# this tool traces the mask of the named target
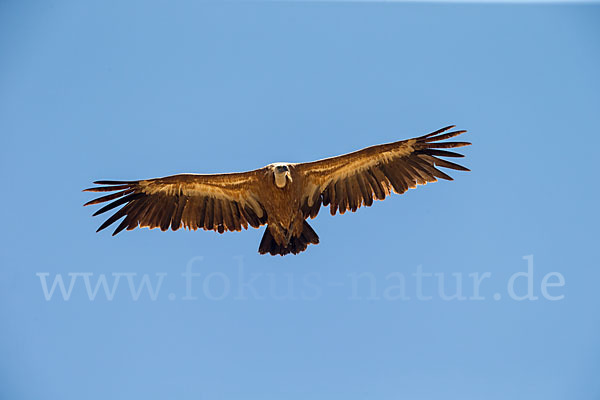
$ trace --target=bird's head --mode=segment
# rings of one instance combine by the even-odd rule
[[[288,178],[290,182],[292,182],[292,178],[289,165],[288,163],[274,163],[269,166],[273,172],[276,186],[283,189],[287,183]]]

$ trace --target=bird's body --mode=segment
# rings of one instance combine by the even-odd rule
[[[294,167],[290,165],[286,167],[291,178],[283,177],[283,186],[277,186],[277,175],[272,177],[267,169],[265,176],[260,185],[261,189],[271,200],[265,204],[265,209],[267,213],[267,223],[272,234],[278,243],[284,243],[289,241],[290,236],[297,236],[302,231],[302,224],[305,219],[299,207],[299,200],[302,194],[303,177],[295,171]],[[273,185],[273,177],[275,181]]]
[[[261,190],[271,200],[264,205],[267,215],[267,227],[258,252],[280,254],[288,250],[293,253],[302,251],[310,244],[319,244],[318,237],[306,221],[306,217],[302,211],[300,205],[306,178],[298,172],[293,163],[280,163],[267,166],[265,175],[260,184]],[[281,172],[277,171],[278,167]]]
[[[398,195],[419,184],[435,181],[439,178],[451,180],[449,176],[434,167],[439,166],[460,170],[468,169],[435,156],[462,157],[460,154],[438,149],[465,146],[467,142],[438,142],[465,132],[459,131],[440,134],[453,127],[448,127],[418,138],[370,147],[350,154],[307,163],[275,163],[250,172],[210,175],[184,174],[139,181],[99,181],[94,183],[106,186],[90,188],[85,191],[104,192],[119,191],[90,201],[86,205],[114,200],[93,215],[100,214],[121,205],[126,204],[99,227],[98,231],[125,217],[113,234],[138,227],[159,227],[163,230],[180,228],[214,230],[220,233],[268,224],[258,249],[261,254],[282,255],[304,251],[309,244],[319,244],[319,237],[305,220],[317,216],[321,205],[329,205],[332,216],[338,211],[343,214],[347,210],[356,211],[361,205],[370,206],[374,199],[382,200],[394,190]]]

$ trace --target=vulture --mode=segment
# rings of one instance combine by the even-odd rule
[[[267,224],[258,250],[260,254],[283,255],[301,253],[310,244],[319,244],[319,237],[306,220],[317,216],[321,206],[329,206],[331,215],[357,211],[361,206],[371,206],[374,200],[382,200],[392,193],[402,194],[411,188],[441,179],[454,180],[438,167],[462,171],[470,170],[443,158],[465,156],[445,149],[466,146],[470,142],[446,141],[467,131],[453,129],[453,125],[419,137],[370,147],[340,156],[304,163],[277,162],[249,172],[214,174],[181,174],[147,180],[125,181],[102,180],[94,182],[97,186],[83,190],[89,192],[115,192],[89,201],[85,206],[109,202],[93,214],[95,216],[123,206],[98,227],[97,233],[124,217],[112,235],[139,227],[160,228],[163,232],[170,228],[175,231],[181,228],[212,230],[220,233],[258,227]]]

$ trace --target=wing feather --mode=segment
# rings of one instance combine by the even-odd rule
[[[248,222],[244,215],[244,214],[241,207],[240,207],[239,203],[234,203],[234,205],[236,208],[237,212],[239,216],[240,224],[244,229],[248,229]]]
[[[362,194],[363,200],[363,204],[367,206],[371,205],[373,201],[373,196],[372,189],[369,184],[368,182],[365,182],[365,178],[362,174],[357,174],[356,176],[359,187]]]
[[[205,213],[204,222],[203,226],[205,230],[214,230],[214,224],[213,226],[214,216],[214,205],[215,199],[211,197],[207,199],[207,203],[205,209]]]
[[[108,204],[96,211],[93,215],[94,216],[101,214],[121,205],[125,203],[127,203],[141,197],[145,196],[145,194],[141,193],[132,193]]]
[[[99,198],[90,201],[83,205],[86,206],[96,204],[112,200],[129,194],[134,192],[134,188],[129,190],[125,190],[115,193],[103,196]]]
[[[176,198],[176,209],[173,215],[173,217],[171,223],[171,229],[174,231],[178,230],[181,226],[181,221],[183,214],[184,209],[187,202],[187,196],[183,195]]]
[[[369,181],[374,191],[375,197],[375,199],[379,200],[383,200],[385,197],[385,191],[383,187],[381,182],[378,179],[374,171],[373,172],[373,168],[369,168],[364,175]]]
[[[342,215],[346,210],[348,202],[348,198],[346,184],[347,178],[342,180],[338,180],[335,184],[335,189],[337,200],[336,202],[339,208],[339,211]]]

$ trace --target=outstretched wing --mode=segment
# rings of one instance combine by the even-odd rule
[[[256,192],[256,184],[263,170],[256,170],[251,172],[211,175],[183,174],[154,179],[135,181],[98,181],[93,183],[102,185],[83,190],[91,192],[116,192],[90,201],[84,206],[112,201],[97,211],[94,216],[101,214],[121,205],[125,205],[111,216],[99,227],[98,232],[125,216],[112,235],[115,235],[124,229],[131,230],[139,226],[153,228],[158,227],[164,231],[169,229],[176,230],[182,226],[192,230],[200,228],[207,230],[214,230],[220,233],[226,231],[240,231],[242,227],[246,230],[249,226],[258,227],[266,223],[267,216]]]
[[[296,171],[304,176],[306,183],[301,203],[305,217],[314,218],[318,213],[321,205],[329,205],[332,216],[338,211],[342,214],[347,210],[355,211],[363,205],[371,206],[374,199],[382,200],[393,191],[401,195],[410,188],[415,188],[417,184],[424,184],[437,181],[437,178],[452,180],[450,176],[435,167],[441,167],[464,171],[469,171],[464,167],[438,157],[462,157],[464,155],[442,149],[471,145],[467,142],[439,142],[467,132],[462,130],[445,133],[455,127],[449,126],[423,136],[402,141],[370,147],[344,155],[307,163],[295,164]]]

